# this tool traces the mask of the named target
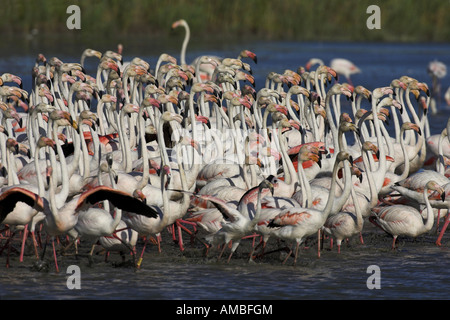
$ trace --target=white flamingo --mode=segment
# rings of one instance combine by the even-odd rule
[[[434,214],[428,198],[429,194],[428,193],[430,189],[439,192],[442,196],[442,200],[445,201],[445,194],[443,189],[439,184],[432,180],[430,180],[426,184],[422,194],[423,196],[423,201],[426,205],[427,213],[427,217],[425,223],[424,222],[421,213],[413,207],[405,205],[397,205],[382,207],[377,207],[372,209],[373,214],[370,218],[371,222],[382,229],[393,237],[392,248],[394,250],[397,237],[400,236],[417,237],[431,230],[434,223]]]

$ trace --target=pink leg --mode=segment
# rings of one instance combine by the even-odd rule
[[[28,224],[26,224],[24,229],[23,232],[23,236],[22,240],[21,251],[19,261],[22,262],[23,262],[24,250],[27,237],[28,233]]]
[[[38,261],[39,259],[38,246],[34,231],[31,231],[31,234],[32,238],[35,251],[35,254]]]
[[[55,264],[56,270],[56,272],[59,272],[59,269],[57,259],[56,253],[55,242],[54,242],[55,240],[53,236],[52,241],[53,252]]]
[[[291,255],[292,254],[292,250],[291,248],[287,256],[283,262],[282,264],[285,264],[288,259]]]
[[[156,237],[157,244],[158,248],[158,252],[161,253],[161,244],[162,238],[161,234],[157,234]]]
[[[395,245],[397,237],[395,236],[394,236],[392,245],[392,249],[395,250]]]
[[[184,247],[183,242],[181,226],[177,223],[177,227],[179,240],[178,242],[180,250],[181,251],[183,252],[184,251]]]
[[[444,226],[443,226],[442,230],[441,230],[437,240],[436,239],[436,244],[437,246],[441,246],[441,240],[447,228],[450,221],[450,212],[448,212],[446,217],[445,220]]]
[[[223,244],[223,248],[220,253],[217,260],[219,261],[221,258],[225,250],[225,249],[227,246],[231,241],[227,243],[225,243]]]
[[[148,237],[146,237],[143,248],[141,252],[141,254],[138,261],[136,267],[137,265],[138,270],[139,269],[142,262],[145,249],[148,241]]]

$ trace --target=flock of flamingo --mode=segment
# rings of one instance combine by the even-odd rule
[[[80,62],[66,62],[39,54],[32,72],[32,92],[22,90],[22,80],[5,72],[0,79],[1,110],[0,251],[9,267],[11,254],[18,254],[22,263],[26,247],[33,251],[37,263],[43,262],[48,242],[58,271],[58,256],[78,251],[81,245],[88,246],[91,259],[95,248],[102,246],[106,252],[119,252],[132,255],[136,267],[140,267],[148,244],[155,244],[161,252],[161,237],[171,237],[184,251],[183,232],[203,246],[207,255],[220,257],[229,250],[228,262],[243,239],[253,238],[249,260],[264,259],[267,241],[290,244],[284,263],[291,259],[296,264],[301,244],[310,237],[329,238],[331,249],[334,240],[340,253],[342,241],[358,235],[363,243],[362,232],[365,224],[372,223],[393,237],[393,250],[398,236],[415,237],[428,233],[440,219],[446,219],[435,244],[439,245],[449,221],[450,166],[450,120],[439,135],[430,135],[427,113],[431,101],[427,84],[406,75],[373,90],[351,84],[350,75],[361,71],[345,59],[336,59],[327,66],[318,58],[295,70],[268,73],[264,87],[256,91],[252,70],[258,59],[252,51],[244,50],[235,58],[201,56],[189,65],[185,61],[190,29],[184,20],[178,20],[171,27],[183,26],[186,31],[180,61],[166,53],[161,54],[154,68],[140,58],[123,63],[122,48],[102,53],[91,49],[83,51]],[[99,60],[95,77],[87,74],[84,65],[86,59]],[[339,74],[348,82],[340,82]]]

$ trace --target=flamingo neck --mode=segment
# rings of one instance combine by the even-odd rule
[[[423,193],[424,200],[426,205],[427,216],[426,221],[424,225],[425,230],[427,231],[431,230],[434,224],[434,215],[433,210],[431,206],[430,202],[428,198],[428,188],[429,187],[425,186]]]

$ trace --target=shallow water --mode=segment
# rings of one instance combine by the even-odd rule
[[[39,272],[31,270],[34,260],[30,252],[22,264],[14,254],[10,268],[5,268],[5,251],[0,257],[0,299],[180,299],[217,299],[221,300],[240,299],[290,299],[447,299],[450,292],[450,272],[446,265],[450,254],[450,243],[445,235],[442,248],[435,245],[436,233],[413,239],[400,239],[399,249],[395,251],[390,250],[391,238],[375,229],[370,223],[365,222],[365,245],[360,245],[355,238],[348,249],[344,244],[341,255],[329,250],[326,243],[320,259],[316,255],[316,247],[313,242],[309,250],[302,250],[297,266],[292,266],[292,261],[283,266],[278,253],[269,255],[256,263],[247,263],[248,246],[242,245],[230,263],[204,258],[201,244],[193,248],[187,246],[185,253],[181,254],[176,246],[169,241],[164,244],[162,254],[156,253],[154,246],[149,249],[140,270],[103,262],[103,255],[94,256],[94,265],[89,267],[86,257],[62,257],[60,261],[60,272],[56,273],[51,263],[49,272]],[[426,72],[428,62],[436,58],[450,66],[450,45],[437,44],[297,43],[290,42],[250,43],[238,43],[216,51],[212,45],[191,49],[187,57],[188,61],[201,54],[214,54],[222,56],[235,56],[244,48],[254,51],[258,56],[258,65],[251,63],[258,88],[264,83],[265,76],[271,71],[282,72],[286,69],[295,70],[312,57],[322,58],[327,64],[332,57],[344,57],[354,61],[364,72],[352,78],[355,85],[361,84],[369,89],[389,85],[391,80],[406,74],[431,85],[431,81]],[[84,48],[68,47],[43,48],[34,45],[0,57],[0,70],[21,76],[28,91],[31,82],[30,71],[38,52],[43,52],[48,58],[55,56],[66,62],[76,62]],[[439,133],[444,127],[450,114],[450,109],[441,104],[437,115],[430,114],[431,134]],[[125,55],[125,61],[137,55],[154,65],[160,52],[164,52],[164,48],[149,54],[150,50],[136,46],[133,51]],[[79,265],[81,273],[81,289],[67,289],[68,265]],[[381,289],[368,289],[367,280],[370,275],[366,270],[372,264],[380,267]],[[441,83],[444,91],[450,86],[450,77],[446,76]],[[178,58],[178,46],[173,46],[167,51]],[[120,257],[112,256],[110,261],[120,261]],[[93,64],[87,64],[87,71],[92,70]],[[107,49],[114,49],[115,43]]]
[[[58,262],[60,273],[56,272],[51,261],[47,272],[33,270],[34,257],[30,255],[21,263],[14,257],[9,268],[2,267],[0,275],[0,299],[102,299],[139,300],[143,299],[160,300],[237,300],[348,299],[445,299],[450,290],[448,282],[450,275],[447,264],[450,253],[448,236],[444,236],[443,247],[434,245],[437,235],[431,234],[415,239],[399,238],[398,249],[394,251],[390,249],[392,239],[366,222],[363,246],[358,239],[352,239],[348,245],[343,244],[340,255],[326,241],[318,259],[316,242],[312,239],[307,248],[301,250],[297,264],[293,265],[292,259],[282,266],[281,259],[286,256],[281,253],[268,253],[264,258],[252,263],[247,262],[251,240],[243,241],[228,265],[224,259],[216,261],[217,255],[212,253],[207,259],[199,242],[193,246],[187,244],[184,254],[180,253],[178,246],[167,241],[163,243],[163,253],[157,253],[155,246],[148,247],[140,269],[136,270],[128,264],[120,265],[121,258],[116,254],[112,254],[106,263],[102,254],[95,255],[93,264],[89,264],[85,252],[77,258],[73,256],[60,256]],[[73,273],[67,268],[73,264],[80,268],[80,289],[68,289],[68,279]],[[368,268],[373,265],[378,266],[380,271],[380,289],[369,289],[367,282],[372,273]],[[166,240],[170,239],[169,234],[163,234]],[[270,247],[275,248],[275,240]]]

